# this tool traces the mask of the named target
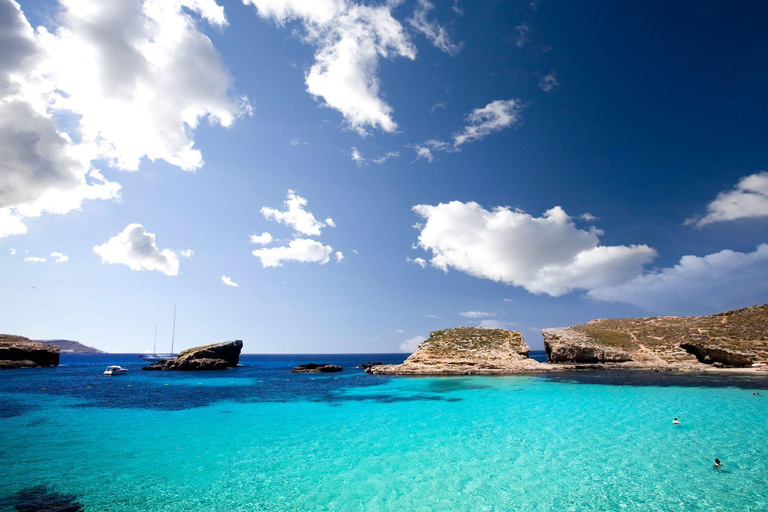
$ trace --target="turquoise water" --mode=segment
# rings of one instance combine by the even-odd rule
[[[370,360],[395,360],[400,356],[243,357],[244,367],[221,373],[140,372],[133,356],[70,356],[63,367],[0,372],[0,500],[12,511],[16,492],[38,486],[73,497],[86,511],[741,511],[768,511],[768,378],[707,378],[652,374],[582,374],[535,377],[410,378],[369,376],[351,366]],[[344,373],[319,376],[290,374],[292,365],[317,360],[343,364]],[[130,367],[129,375],[109,378],[99,375],[108,362]],[[723,469],[712,469],[715,456],[724,461]]]

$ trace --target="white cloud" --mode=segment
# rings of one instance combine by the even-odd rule
[[[225,275],[222,275],[221,278],[222,283],[229,286],[235,287],[239,287],[238,283],[233,282],[231,278]]]
[[[501,299],[505,302],[514,302],[514,299],[505,298]]]
[[[429,21],[427,18],[428,13],[434,9],[434,5],[429,0],[419,0],[418,5],[414,13],[413,17],[407,20],[412,27],[425,35],[430,42],[437,48],[446,53],[453,56],[458,54],[462,47],[461,43],[457,44],[452,42],[450,36],[445,28],[436,21]]]
[[[286,207],[286,211],[281,211],[268,207],[262,207],[261,212],[265,219],[274,221],[291,227],[298,233],[313,236],[320,236],[322,228],[328,226],[335,227],[333,220],[329,218],[325,220],[325,222],[317,220],[312,213],[304,209],[307,204],[307,200],[299,196],[292,190],[288,190],[288,197],[284,203]]]
[[[341,262],[344,258],[344,256],[342,252],[341,251],[337,251],[335,254],[335,258],[337,262]]]
[[[44,257],[25,257],[24,260],[26,262],[34,262],[32,263],[46,262],[46,258]]]
[[[400,334],[404,333],[405,332],[401,329],[395,329],[395,333],[396,332]]]
[[[545,92],[551,92],[555,88],[560,85],[556,77],[556,73],[553,71],[548,74],[544,76],[539,79],[539,87]]]
[[[52,252],[51,255],[55,260],[55,263],[63,263],[68,261],[69,257],[59,252]]]
[[[186,249],[188,250],[183,250],[179,251],[179,256],[184,257],[190,259],[194,256],[194,250],[190,249]]]
[[[581,215],[580,214],[579,219],[589,222],[593,222],[599,220],[599,218],[589,213],[585,213]]]
[[[15,255],[17,252],[15,248],[10,248],[9,251],[10,255]]]
[[[454,134],[452,144],[438,139],[430,139],[421,144],[416,144],[411,146],[417,154],[416,159],[423,159],[433,163],[435,152],[453,152],[460,151],[460,146],[483,139],[491,134],[522,123],[521,106],[519,100],[509,99],[511,100],[495,100],[484,107],[475,109],[465,117],[466,124],[462,130]]]
[[[476,109],[466,117],[467,124],[462,132],[454,135],[454,147],[457,147],[468,142],[473,142],[481,139],[493,133],[518,124],[523,120],[520,114],[521,107],[519,101],[512,99],[508,100],[497,100],[490,103],[484,107]]]
[[[748,305],[765,303],[768,296],[768,244],[761,244],[751,254],[725,250],[702,257],[690,255],[682,257],[677,265],[645,273],[625,283],[614,286],[595,289],[587,293],[588,297],[597,300],[629,303],[655,313],[700,315],[743,307]]]
[[[638,275],[645,264],[655,258],[657,252],[646,245],[614,246],[600,246],[597,232],[578,229],[567,214],[559,207],[550,208],[542,217],[534,217],[522,211],[499,206],[490,212],[474,202],[464,203],[455,201],[435,206],[417,205],[412,209],[426,221],[421,228],[418,240],[419,247],[432,253],[431,265],[446,272],[452,268],[473,276],[520,286],[533,293],[546,293],[552,296],[560,296],[576,289],[589,290],[619,284]]]
[[[189,171],[202,166],[201,153],[195,148],[192,131],[205,116],[210,122],[229,126],[238,115],[249,112],[247,103],[230,95],[232,81],[211,41],[198,29],[195,14],[218,28],[226,23],[222,8],[213,0],[121,0],[109,2],[60,1],[60,7],[49,28],[32,29],[14,0],[0,0],[3,56],[0,61],[0,237],[26,233],[23,217],[36,217],[45,212],[61,214],[80,208],[83,201],[97,199],[119,199],[120,184],[109,181],[91,165],[94,160],[105,159],[117,168],[136,169],[141,158],[162,159]],[[59,126],[58,119],[66,119],[66,131]]]
[[[433,115],[436,110],[441,109],[445,109],[446,107],[445,103],[441,102],[437,102],[439,103],[434,104],[430,110],[430,114]]]
[[[250,235],[250,243],[261,245],[267,245],[273,241],[273,238],[271,234],[267,232],[264,232],[260,235]]]
[[[528,41],[528,35],[530,31],[530,27],[525,23],[522,24],[515,27],[517,34],[515,41],[517,47],[521,47],[525,45]]]
[[[415,352],[417,349],[419,344],[426,340],[426,338],[422,336],[416,336],[406,340],[401,343],[399,347],[401,351],[411,353]]]
[[[322,98],[327,106],[339,111],[350,126],[362,135],[366,134],[366,127],[379,128],[387,132],[393,132],[398,128],[391,115],[393,109],[379,97],[378,59],[396,56],[415,59],[416,52],[402,26],[392,15],[391,10],[395,4],[375,6],[361,5],[348,0],[243,0],[255,6],[258,16],[272,20],[281,25],[293,20],[299,21],[303,28],[304,40],[317,48],[314,63],[305,77],[308,92],[314,96]]]
[[[157,270],[169,276],[178,276],[179,266],[178,255],[172,251],[167,249],[161,251],[156,245],[155,241],[156,235],[152,233],[148,233],[141,224],[131,223],[123,231],[105,243],[94,247],[93,251],[101,257],[102,263],[117,264],[123,264],[136,271]]]
[[[434,315],[424,315],[425,318],[435,319],[439,319],[441,320],[444,318]]]
[[[514,322],[508,322],[499,320],[491,319],[486,319],[479,322],[478,327],[496,329],[501,329],[510,330],[518,325]]]
[[[290,145],[293,146],[303,145],[307,145],[308,143],[299,138],[295,138],[290,141]]]
[[[768,172],[760,172],[741,179],[733,190],[721,192],[707,207],[707,214],[701,218],[692,218],[687,220],[685,224],[692,224],[700,227],[717,222],[749,218],[759,218],[768,217]]]
[[[366,160],[356,147],[351,147],[351,155],[350,155],[353,162],[354,162],[359,166],[363,164]]]
[[[423,269],[426,267],[427,263],[423,258],[419,258],[419,257],[412,259],[410,257],[406,257],[406,261],[410,263],[413,263],[419,266]]]
[[[392,158],[395,158],[400,156],[400,152],[394,151],[396,152],[388,152],[384,155],[380,157],[370,160],[374,163],[377,164],[381,164]]]
[[[260,259],[264,268],[282,266],[285,261],[294,261],[304,263],[318,263],[322,265],[327,263],[333,250],[331,246],[325,246],[319,242],[309,239],[297,238],[289,242],[288,246],[269,248],[254,250],[252,254]]]
[[[461,312],[460,315],[466,318],[475,319],[485,318],[489,318],[495,316],[495,314],[487,312],[475,311],[469,311],[467,312]]]

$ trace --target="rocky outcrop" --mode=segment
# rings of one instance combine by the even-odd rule
[[[743,368],[768,363],[768,305],[762,305],[701,317],[661,317],[594,320],[588,323],[565,328],[542,329],[545,349],[551,363],[591,364],[606,363],[621,363],[626,366],[663,367],[685,369],[701,369],[706,365]]]
[[[381,365],[369,367],[366,372],[374,374],[413,375],[473,375],[512,374],[553,370],[553,365],[539,363],[527,357],[531,348],[524,342],[521,332],[474,327],[458,327],[445,330],[432,332],[430,338],[420,344],[416,352],[410,356],[401,365]]]
[[[309,364],[298,365],[291,370],[292,372],[301,373],[328,373],[339,372],[343,370],[341,366],[330,364],[307,363]]]
[[[364,370],[374,366],[382,365],[383,364],[379,361],[375,361],[377,362],[367,362],[362,364],[357,367]]]
[[[156,362],[141,369],[144,370],[166,370],[189,371],[214,370],[221,370],[237,366],[242,348],[243,344],[241,340],[231,341],[193,348],[180,352],[177,358]]]
[[[56,347],[32,341],[25,337],[20,336],[0,334],[0,369],[4,369],[47,366],[58,366],[59,362],[59,349]]]

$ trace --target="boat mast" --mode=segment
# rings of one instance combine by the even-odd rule
[[[157,328],[157,322],[155,326],[155,331],[153,349],[153,354],[156,354],[156,346]]]
[[[176,305],[174,305],[174,316],[173,325],[172,338],[171,355],[173,355],[175,336],[175,331],[176,311]]]

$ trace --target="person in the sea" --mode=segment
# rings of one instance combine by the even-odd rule
[[[680,423],[680,421],[676,418],[673,419],[673,424],[679,425]]]
[[[721,461],[717,458],[715,460],[714,468],[718,468],[722,467],[722,465]]]

